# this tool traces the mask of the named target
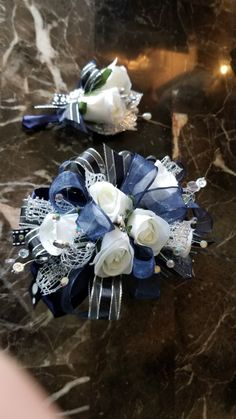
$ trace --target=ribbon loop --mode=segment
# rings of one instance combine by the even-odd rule
[[[156,214],[161,217],[169,223],[182,220],[186,217],[187,209],[182,197],[181,188],[177,187],[169,187],[167,188],[162,188],[150,189],[146,191],[141,200],[140,205],[152,211]]]
[[[141,200],[144,195],[153,182],[156,176],[158,171],[157,167],[155,167],[153,163],[147,160],[138,154],[134,154],[127,172],[126,177],[120,189],[127,195],[130,195],[134,197],[134,206],[137,207]]]
[[[80,210],[77,220],[77,224],[79,228],[83,231],[90,240],[95,241],[103,236],[110,231],[114,230],[114,226],[110,219],[106,215],[94,201],[90,201],[85,207]]]
[[[88,193],[85,186],[85,182],[83,178],[79,173],[75,173],[68,171],[64,171],[57,176],[53,181],[49,190],[49,198],[51,203],[56,210],[61,213],[68,212],[68,206],[62,207],[59,203],[57,197],[66,201],[73,211],[72,207],[83,207],[86,203],[88,199]]]
[[[112,278],[103,278],[95,277],[92,286],[89,299],[89,304],[88,319],[100,319],[117,320],[119,319],[121,303],[122,295],[122,281],[120,277]]]

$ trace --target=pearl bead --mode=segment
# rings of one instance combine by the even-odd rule
[[[34,283],[32,287],[32,294],[35,295],[36,295],[38,291],[38,287],[37,283]]]
[[[179,256],[181,253],[183,249],[179,247],[175,248],[173,252],[175,256]]]
[[[203,240],[201,240],[200,243],[200,247],[203,248],[207,248],[208,244],[207,241]]]
[[[58,193],[57,195],[56,193],[55,199],[58,201],[62,201],[64,198],[62,194]]]
[[[166,264],[168,268],[173,268],[175,266],[175,262],[173,260],[169,259],[170,260],[167,260]]]
[[[69,278],[67,277],[63,277],[60,281],[60,282],[62,286],[66,286],[68,284],[69,280]]]
[[[143,119],[147,121],[151,120],[152,118],[152,114],[148,112],[147,113],[143,113],[142,116]]]

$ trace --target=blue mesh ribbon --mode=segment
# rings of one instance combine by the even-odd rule
[[[186,217],[187,209],[182,197],[182,189],[179,187],[169,187],[167,188],[162,188],[150,189],[146,191],[141,201],[141,206],[148,209],[152,211],[157,215],[161,217],[169,223],[172,223],[176,221],[182,221]]]
[[[79,173],[75,173],[70,171],[64,171],[57,176],[52,183],[49,190],[49,198],[54,208],[59,212],[63,212],[62,207],[57,203],[56,198],[57,195],[60,194],[62,195],[63,199],[78,208],[83,207],[87,202],[89,198],[84,179]],[[64,212],[67,212],[66,208]]]
[[[77,224],[79,228],[83,231],[90,240],[95,241],[114,229],[114,225],[109,218],[94,201],[90,201],[85,207],[80,210],[77,220]]]
[[[150,161],[135,153],[132,158],[127,172],[126,177],[120,189],[127,195],[133,196],[134,202],[134,207],[137,207],[142,198],[146,192],[153,182],[157,175],[158,170],[156,166]]]

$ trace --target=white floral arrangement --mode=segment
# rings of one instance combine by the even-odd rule
[[[43,109],[56,110],[56,113],[39,115],[25,115],[22,121],[23,127],[29,130],[43,128],[50,124],[69,124],[82,131],[87,133],[93,131],[105,135],[112,135],[127,130],[135,130],[137,120],[138,106],[143,94],[134,91],[126,68],[123,66],[117,66],[117,58],[110,65],[100,70],[97,67],[95,61],[91,61],[82,69],[79,87],[67,94],[61,93],[55,93],[50,104],[34,106],[35,109]]]
[[[21,212],[19,229],[13,231],[13,245],[22,246],[13,265],[13,272],[17,273],[22,272],[27,264],[31,263],[33,281],[30,288],[33,306],[42,298],[55,316],[71,313],[81,315],[80,304],[87,301],[88,307],[86,316],[91,319],[105,318],[110,319],[119,319],[122,297],[122,285],[131,283],[130,292],[134,298],[159,298],[159,277],[175,271],[183,278],[190,278],[192,274],[192,253],[207,248],[209,241],[207,237],[212,228],[212,222],[209,214],[196,203],[195,193],[207,185],[204,177],[188,182],[184,187],[181,183],[184,175],[183,166],[166,156],[161,160],[143,157],[137,154],[126,151],[118,153],[104,145],[104,156],[91,147],[75,159],[64,162],[60,167],[59,174],[48,188],[37,188],[31,196],[24,200]],[[23,264],[18,258],[27,259]]]

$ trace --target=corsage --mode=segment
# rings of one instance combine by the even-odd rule
[[[213,227],[210,215],[196,203],[195,194],[207,185],[204,177],[183,184],[185,171],[181,163],[172,161],[168,156],[160,160],[152,156],[145,158],[138,154],[127,151],[116,152],[104,144],[104,150],[101,154],[91,147],[75,159],[64,162],[59,169],[59,173],[49,187],[35,189],[31,195],[22,202],[19,229],[13,231],[13,245],[21,247],[12,268],[15,273],[21,272],[29,265],[33,276],[30,292],[34,306],[41,298],[56,317],[69,313],[92,319],[118,319],[120,314],[123,285],[132,297],[138,299],[157,299],[160,293],[159,279],[175,272],[185,279],[192,277],[192,256],[196,251],[205,249],[210,241],[208,235]]]

